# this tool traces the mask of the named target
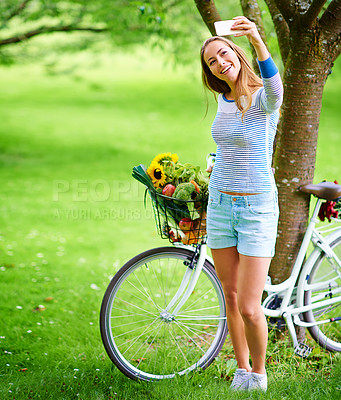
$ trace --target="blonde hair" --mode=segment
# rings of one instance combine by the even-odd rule
[[[263,86],[262,80],[256,75],[243,50],[231,41],[222,37],[214,36],[205,41],[201,49],[202,80],[205,87],[216,95],[216,93],[230,93],[232,88],[224,81],[216,77],[211,71],[204,58],[205,51],[208,45],[214,41],[221,41],[230,47],[235,53],[240,61],[241,67],[236,83],[235,88],[236,99],[235,99],[237,107],[242,113],[242,119],[252,103],[252,93],[257,89]],[[246,96],[246,103],[244,99]]]

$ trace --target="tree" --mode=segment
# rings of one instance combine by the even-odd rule
[[[274,24],[284,68],[283,80],[285,93],[278,130],[274,164],[276,171],[276,180],[279,190],[279,200],[281,213],[278,231],[279,235],[276,247],[276,255],[271,265],[270,272],[276,284],[289,276],[300,246],[308,219],[309,209],[309,196],[298,191],[299,186],[313,182],[316,154],[319,119],[324,85],[333,65],[341,50],[341,0],[265,0]],[[195,0],[198,9],[209,30],[214,34],[213,23],[215,19],[220,19],[213,0]],[[259,9],[259,2],[255,0],[240,0],[245,15],[259,25],[264,38]]]
[[[103,48],[102,44],[109,45],[114,50],[118,47],[137,44],[157,46],[163,48],[167,48],[168,55],[174,59],[181,58],[181,62],[193,59],[193,55],[198,53],[198,36],[203,37],[206,33],[206,28],[195,8],[194,2],[185,0],[66,0],[0,0],[0,63],[8,63],[27,60],[30,54],[29,50],[34,49],[33,56],[38,54],[40,60],[44,53],[49,54],[68,51],[73,52],[92,47]],[[241,13],[240,4],[234,0],[224,1],[234,15]],[[40,40],[49,36],[49,40]],[[67,35],[68,39],[64,40]]]
[[[171,39],[175,53],[185,56],[191,46],[197,48],[197,44],[194,45],[194,32],[206,30],[199,15],[195,10],[194,3],[187,0],[88,0],[0,0],[0,62],[7,63],[22,59],[22,49],[29,47],[29,43],[35,43],[36,39],[54,35],[60,40],[51,40],[50,48],[56,51],[58,46],[64,51],[69,49],[73,51],[90,47],[91,45],[104,42],[112,44],[114,49],[118,46],[133,44],[140,44],[153,43],[161,46]],[[70,36],[69,40],[64,41],[65,34]]]

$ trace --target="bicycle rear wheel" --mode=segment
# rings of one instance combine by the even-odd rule
[[[220,283],[210,262],[206,260],[196,286],[187,301],[176,316],[164,310],[177,291],[188,268],[186,265],[193,256],[193,250],[171,247],[164,247],[149,250],[138,255],[129,261],[119,270],[110,283],[103,299],[100,316],[100,327],[103,344],[112,362],[129,378],[149,381],[172,378],[177,374],[181,375],[198,368],[206,368],[214,359],[225,342],[227,331],[224,294]]]
[[[328,258],[324,252],[316,255],[316,260],[312,262],[312,267],[306,271],[303,283],[304,287],[304,305],[311,305],[341,295],[341,268],[336,264],[334,260]],[[317,323],[317,325],[307,328],[316,342],[324,348],[330,351],[341,351],[341,301],[336,301],[335,303],[308,311],[303,314],[305,322]],[[341,261],[341,236],[334,238],[330,246]],[[327,321],[324,323],[318,324],[318,322]]]

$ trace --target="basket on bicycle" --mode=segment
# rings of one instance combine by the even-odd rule
[[[204,243],[206,238],[206,218],[207,196],[201,196],[198,194],[194,200],[183,200],[163,195],[159,193],[149,192],[152,202],[157,229],[161,238],[168,239],[172,242],[181,242],[185,244],[189,244]]]
[[[148,169],[142,164],[133,168],[133,177],[145,185],[151,199],[158,233],[163,239],[168,239],[172,242],[181,242],[185,244],[189,244],[204,243],[206,239],[206,212],[208,197],[208,185],[209,181],[200,170],[201,169],[188,163],[184,164],[179,163],[177,155],[169,153],[164,153],[156,156]]]

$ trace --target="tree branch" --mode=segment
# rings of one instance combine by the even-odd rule
[[[222,19],[221,18],[216,8],[213,0],[194,0],[196,4],[196,6],[204,22],[208,28],[212,35],[216,35],[214,24],[215,21],[219,21]]]
[[[260,9],[258,4],[258,0],[240,0],[240,2],[243,12],[244,16],[246,17],[257,25],[258,30],[261,36],[264,43],[267,44],[266,34],[265,31],[262,18]]]
[[[3,25],[10,20],[16,16],[20,14],[20,12],[24,10],[25,9],[27,5],[31,0],[24,0],[18,7],[14,8],[10,14],[6,17],[5,17],[3,22],[2,25]]]
[[[272,0],[272,2],[278,9],[288,24],[289,26],[297,11],[297,9],[295,5],[295,2],[286,0]]]
[[[0,29],[4,28],[5,27],[7,22],[8,22],[13,18],[17,16],[25,9],[27,5],[31,0],[24,0],[20,5],[12,10],[8,16],[4,16],[3,21],[1,21]]]
[[[19,43],[30,39],[36,36],[43,34],[58,32],[84,31],[94,32],[96,33],[105,32],[109,30],[106,28],[82,27],[71,25],[65,26],[43,26],[39,28],[29,31],[20,35],[13,36],[9,38],[0,40],[0,47],[11,44]]]
[[[341,15],[341,1],[339,0],[333,0],[329,5],[323,14],[320,20],[320,24],[324,31],[332,32],[337,34],[340,33]]]
[[[260,9],[259,7],[258,0],[239,0],[243,11],[244,16],[256,24],[258,30],[262,39],[267,47],[267,40]],[[253,66],[256,71],[259,71],[257,60],[256,62],[257,56],[254,47],[250,45],[253,58]]]
[[[284,66],[287,60],[290,49],[289,40],[290,35],[290,31],[288,25],[286,21],[273,0],[265,0],[272,18],[274,25],[278,41],[280,51],[283,63]]]
[[[332,61],[334,61],[340,53],[341,45],[340,47],[341,35],[341,0],[333,0],[329,5],[323,14],[319,22],[325,43],[326,41],[327,43],[325,46],[327,54],[330,56]]]
[[[327,0],[313,0],[313,1],[306,13],[302,16],[301,20],[305,25],[310,26],[311,26],[318,16]]]

